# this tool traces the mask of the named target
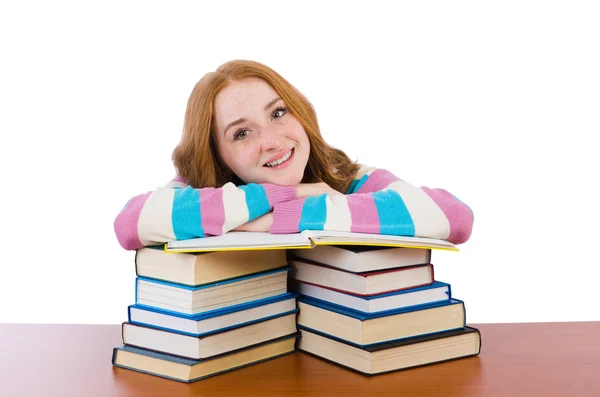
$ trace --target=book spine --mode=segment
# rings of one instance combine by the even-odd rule
[[[139,276],[138,262],[138,258],[139,250],[140,249],[135,250],[134,261],[135,268],[135,272],[136,276]]]
[[[125,331],[125,326],[126,322],[123,322],[121,325],[121,339],[123,343],[124,345],[125,343],[125,339],[124,335]]]
[[[111,363],[114,365],[115,365],[116,357],[116,353],[117,355],[118,350],[121,350],[117,347],[113,348],[113,350],[111,359]]]

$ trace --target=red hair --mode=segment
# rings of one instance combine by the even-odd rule
[[[179,175],[190,185],[197,188],[212,187],[220,187],[229,181],[238,185],[243,183],[237,176],[232,174],[219,157],[213,131],[214,100],[217,94],[231,82],[251,78],[259,78],[271,85],[285,103],[288,110],[300,123],[306,132],[311,146],[307,165],[302,182],[306,183],[317,182],[324,182],[334,189],[343,193],[349,186],[360,166],[354,162],[342,151],[327,144],[321,136],[315,111],[312,105],[299,91],[280,75],[270,68],[257,62],[245,60],[232,60],[218,67],[216,71],[208,73],[197,82],[189,98],[185,115],[183,134],[180,142],[173,152],[172,159]]]

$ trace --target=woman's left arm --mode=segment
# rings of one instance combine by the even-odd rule
[[[292,233],[304,230],[321,230],[344,231],[434,238],[446,240],[458,245],[466,242],[471,234],[473,223],[473,214],[469,206],[444,189],[423,187],[417,187],[401,180],[387,170],[362,167],[346,195],[333,195],[324,194],[275,204],[273,208],[273,221],[270,233]]]

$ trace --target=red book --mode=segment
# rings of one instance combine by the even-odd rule
[[[290,263],[293,268],[292,278],[303,282],[360,296],[368,296],[381,294],[428,285],[434,282],[433,264],[422,264],[378,271],[358,273],[346,271],[318,263],[298,258],[291,258]]]

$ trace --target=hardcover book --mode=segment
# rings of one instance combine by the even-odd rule
[[[456,330],[424,336],[420,336],[395,342],[369,347],[361,348],[332,339],[324,335],[299,326],[301,335],[298,345],[298,349],[319,357],[331,362],[366,375],[374,375],[463,358],[475,356],[480,353],[481,345],[481,336],[478,329],[471,327],[466,327]]]
[[[349,272],[324,265],[299,259],[291,259],[290,263],[292,270],[291,276],[296,280],[361,296],[369,296],[428,285],[434,281],[434,272],[433,265],[429,264],[409,266],[398,268],[359,273]]]
[[[403,309],[407,310],[413,308],[439,302],[447,302],[451,300],[451,287],[449,284],[437,281],[425,286],[371,296],[361,296],[350,294],[319,286],[297,281],[293,284],[293,289],[299,294],[336,305],[365,314],[381,314],[387,312],[391,312]]]
[[[431,261],[431,249],[381,246],[363,245],[320,245],[310,249],[294,249],[289,251],[288,256],[293,259],[299,259],[319,263],[343,270],[356,273],[365,272],[423,264],[429,264]]]
[[[287,282],[289,267],[273,270],[222,282],[195,287],[165,282],[159,280],[137,277],[136,281],[135,300],[136,304],[192,315],[203,313],[257,300],[279,295],[287,292]]]
[[[282,356],[294,352],[296,339],[299,334],[295,333],[290,335],[236,351],[204,360],[193,360],[136,347],[124,345],[113,349],[112,363],[114,366],[165,378],[187,383],[193,382]]]
[[[326,302],[302,296],[298,298],[299,309],[298,324],[356,346],[361,347],[387,342],[462,328],[466,325],[466,316],[464,302],[456,299],[417,307],[370,314],[363,313]]]
[[[201,336],[211,333],[254,323],[258,321],[269,319],[297,309],[296,296],[297,295],[287,292],[276,296],[252,301],[196,315],[188,315],[176,312],[140,305],[129,305],[128,310],[128,322],[149,327],[171,331],[191,336]]]
[[[126,322],[122,324],[122,339],[124,344],[192,359],[204,359],[281,337],[296,332],[296,310],[277,317],[220,332],[213,333],[200,337],[194,337],[170,331],[161,330]]]
[[[241,277],[287,266],[286,250],[273,250],[231,251],[167,254],[162,246],[146,247],[136,250],[135,261],[136,276],[150,278],[192,286],[199,286]]]

